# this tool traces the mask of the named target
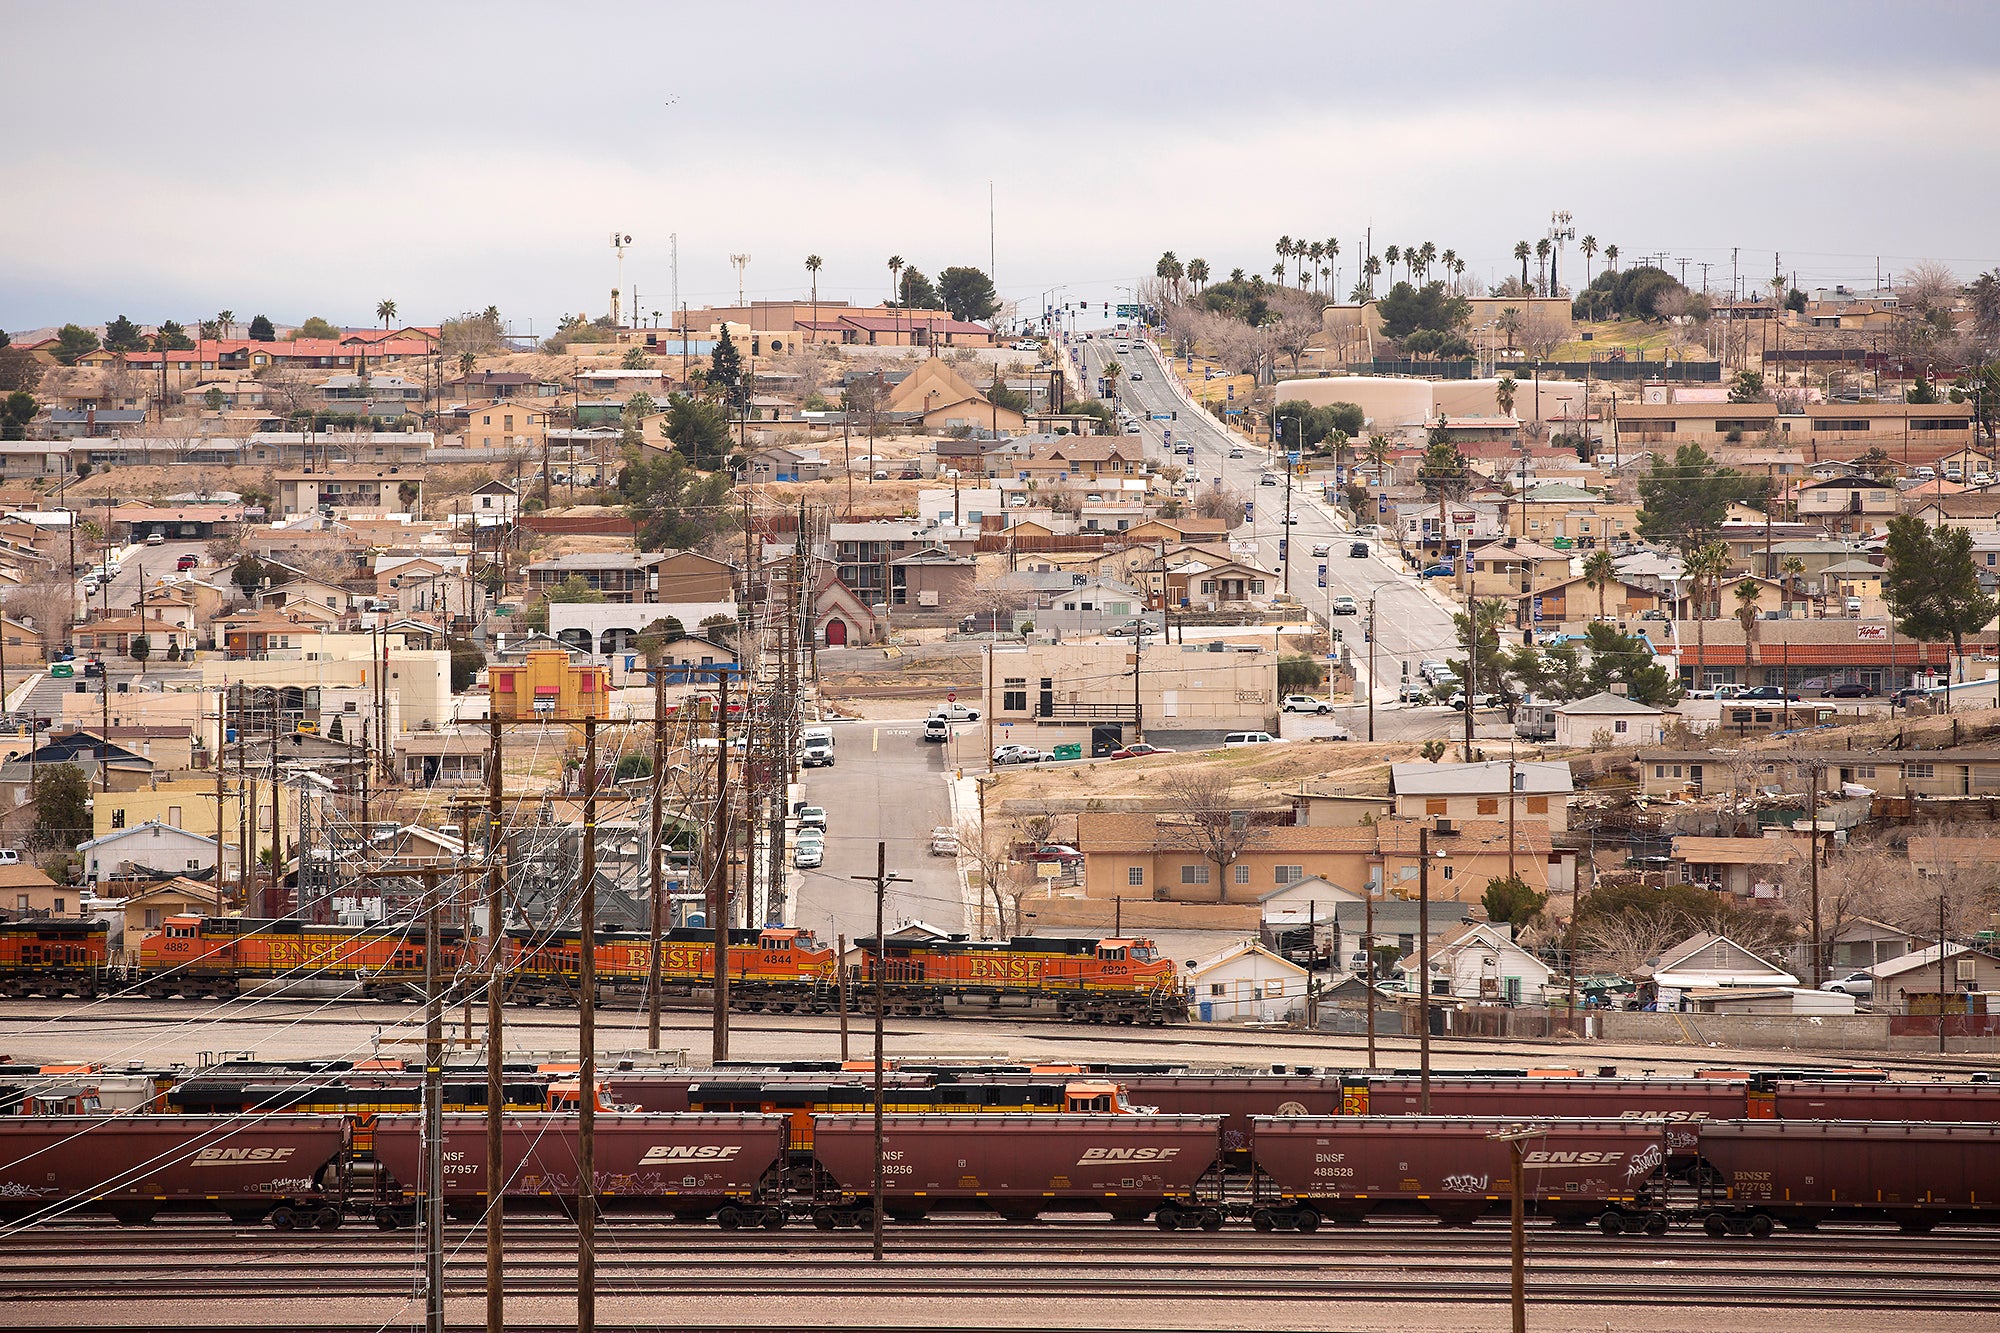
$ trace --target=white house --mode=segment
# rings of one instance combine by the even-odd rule
[[[1768,987],[1798,987],[1799,978],[1723,936],[1703,932],[1665,950],[1649,972],[1641,972],[1641,977],[1654,983],[1660,1008],[1677,1007],[1685,991],[1733,986]]]
[[[1569,702],[1555,709],[1555,745],[1566,748],[1588,748],[1594,744],[1598,733],[1604,733],[1612,746],[1654,746],[1662,743],[1664,729],[1671,714],[1610,692],[1601,692],[1586,698]]]
[[[1137,590],[1114,580],[1097,579],[1051,594],[1048,607],[1033,614],[1036,632],[1070,638],[1101,634],[1106,630],[1128,623],[1146,610],[1145,596]]]
[[[1930,996],[1930,1011],[1935,1013],[1936,997],[1940,992],[1939,946],[1935,945],[1894,958],[1868,969],[1875,980],[1873,1002],[1893,1013],[1909,1013],[1911,995]],[[2000,990],[2000,957],[1961,944],[1947,942],[1943,948],[1944,965],[1942,978],[1944,992]]]
[[[1395,763],[1390,767],[1390,787],[1397,815],[1412,818],[1444,817],[1458,821],[1509,816],[1510,810],[1514,818],[1544,820],[1551,834],[1567,831],[1567,804],[1574,789],[1572,772],[1566,761],[1489,760],[1471,763]]]
[[[1195,1017],[1202,1022],[1278,1022],[1304,1009],[1310,972],[1251,941],[1246,941],[1193,963],[1186,973]]]
[[[164,878],[179,874],[217,873],[221,849],[217,839],[197,834],[159,821],[149,821],[134,827],[117,830],[77,845],[87,880],[94,882],[125,878]]]
[[[1451,996],[1474,1002],[1517,1004],[1538,1001],[1552,973],[1549,967],[1513,942],[1511,925],[1484,922],[1467,925],[1448,936],[1441,949],[1432,951],[1433,974],[1448,978]]]

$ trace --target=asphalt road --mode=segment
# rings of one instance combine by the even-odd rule
[[[947,747],[922,741],[920,715],[904,720],[827,723],[835,737],[835,765],[804,770],[806,800],[825,809],[829,818],[823,866],[800,871],[793,923],[831,940],[844,932],[850,941],[874,933],[877,841],[887,842],[887,871],[910,882],[890,884],[885,903],[888,930],[915,918],[954,932],[966,928],[955,858],[929,855],[931,828],[954,823],[948,786]],[[980,727],[965,729],[965,754],[977,756]]]
[[[1219,483],[1252,502],[1252,521],[1230,534],[1233,541],[1255,540],[1261,566],[1282,572],[1290,563],[1289,589],[1319,621],[1339,627],[1359,657],[1363,678],[1370,679],[1365,631],[1370,601],[1374,601],[1375,670],[1383,684],[1377,702],[1377,739],[1416,739],[1462,732],[1462,720],[1439,707],[1407,708],[1394,702],[1396,687],[1404,675],[1414,677],[1423,659],[1447,659],[1458,654],[1450,612],[1430,597],[1390,549],[1371,541],[1371,555],[1361,559],[1348,555],[1354,538],[1335,509],[1319,500],[1317,483],[1303,484],[1295,477],[1290,488],[1291,534],[1281,561],[1278,542],[1285,533],[1286,493],[1282,469],[1272,469],[1269,449],[1235,439],[1205,411],[1191,407],[1175,388],[1171,373],[1147,343],[1132,339],[1129,352],[1116,351],[1116,339],[1101,334],[1080,344],[1088,377],[1093,385],[1105,361],[1116,358],[1128,373],[1117,388],[1120,402],[1139,418],[1149,456],[1169,457],[1164,432],[1172,430],[1174,443],[1193,442],[1196,456],[1174,460],[1199,472],[1202,487]],[[1349,724],[1358,739],[1366,737],[1366,709],[1336,709],[1335,719]],[[1331,616],[1332,599],[1344,593],[1360,603],[1359,615]],[[1315,734],[1303,716],[1286,719],[1286,736]],[[1503,716],[1496,712],[1478,718],[1480,734],[1490,734]],[[1261,474],[1276,470],[1278,485],[1260,485]],[[1327,566],[1327,588],[1317,587],[1320,564]],[[1156,421],[1149,418],[1176,412],[1179,420]],[[1330,549],[1324,558],[1311,554],[1322,543]],[[1128,378],[1135,367],[1145,376],[1137,383]],[[1243,458],[1229,459],[1232,447],[1242,450]]]

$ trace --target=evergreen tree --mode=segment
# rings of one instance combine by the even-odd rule
[[[2000,602],[1982,591],[1972,550],[1972,534],[1967,528],[1930,528],[1914,514],[1902,514],[1891,520],[1888,530],[1884,594],[1899,633],[1921,641],[1951,640],[1953,656],[1962,660],[1966,635],[1978,635],[2000,610]]]
[[[728,331],[724,327],[712,352],[711,365],[707,373],[708,384],[718,389],[733,391],[740,385],[743,374],[741,356]]]
[[[121,314],[107,326],[103,344],[106,350],[120,353],[142,350],[147,342],[138,327],[126,316]]]
[[[247,335],[249,340],[260,342],[272,342],[276,340],[275,328],[272,322],[267,316],[260,314],[253,317]]]

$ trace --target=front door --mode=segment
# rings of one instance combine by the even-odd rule
[[[844,646],[847,642],[848,629],[844,621],[837,617],[828,621],[825,628],[825,646],[830,647]]]

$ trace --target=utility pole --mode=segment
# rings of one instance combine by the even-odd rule
[[[846,960],[847,948],[846,937],[843,932],[837,936],[836,970],[838,1010],[840,1027],[840,1058],[843,1066],[847,1063],[849,1056],[849,1042],[848,973]]]
[[[1507,822],[1508,846],[1508,878],[1517,879],[1516,863],[1517,794],[1519,778],[1514,744],[1510,740],[1510,754],[1508,764],[1508,799]]]
[[[1293,465],[1280,440],[1277,444],[1276,451],[1285,469],[1285,513],[1280,538],[1282,590],[1289,595],[1290,589],[1290,572],[1293,561],[1290,546],[1293,525],[1292,500]],[[1295,418],[1295,425],[1300,433],[1301,455],[1303,451],[1303,422]]]
[[[1817,811],[1822,769],[1817,765],[1808,765],[1807,770],[1808,783],[1807,798],[1807,811],[1809,830],[1808,846],[1810,879],[1812,957],[1812,979],[1815,990],[1824,983],[1824,948],[1819,881],[1820,843]]]
[[[1479,605],[1476,593],[1468,597],[1467,610],[1468,632],[1468,679],[1463,683],[1464,701],[1464,736],[1463,759],[1468,764],[1472,762],[1474,731],[1474,699],[1478,683],[1477,652],[1480,629],[1478,622]],[[1461,560],[1469,562],[1469,536],[1466,545],[1461,548]]]
[[[1368,738],[1371,743],[1375,741],[1375,703],[1379,686],[1376,674],[1376,597],[1372,594],[1369,601],[1368,642],[1368,670],[1369,674],[1368,697]],[[1372,980],[1370,999],[1372,1011]]]
[[[1946,1048],[1945,1021],[1946,969],[1946,903],[1944,894],[1940,892],[1938,903],[1938,974],[1939,988],[1937,1018],[1938,1053],[1943,1054]]]
[[[665,668],[656,664],[651,668],[655,685],[654,745],[650,819],[652,847],[651,862],[648,967],[648,1050],[659,1050],[662,1006],[661,945],[666,904],[663,888],[664,857],[663,838],[663,793],[666,763],[666,733]]]
[[[1538,1126],[1513,1126],[1489,1135],[1489,1139],[1503,1141],[1508,1145],[1511,1159],[1511,1291],[1512,1333],[1526,1333],[1525,1300],[1525,1235],[1523,1170],[1525,1141],[1546,1134],[1546,1128]]]
[[[486,1179],[488,1183],[486,1219],[486,1333],[506,1333],[504,1301],[504,1190],[499,1183],[505,1179],[503,1140],[504,1114],[504,941],[503,745],[501,723],[497,717],[489,719],[488,828],[485,851],[487,860],[485,961],[486,969],[486,1059],[487,1070]]]
[[[1419,928],[1418,937],[1420,1080],[1420,1115],[1430,1115],[1430,1053],[1429,1004],[1430,984],[1428,972],[1429,956],[1429,906],[1428,893],[1431,853],[1430,849],[1431,827],[1426,825],[1419,828]]]
[[[598,783],[596,717],[583,719],[585,751],[583,801],[584,828],[580,875],[579,1030],[578,1217],[577,1325],[579,1333],[593,1333],[595,1326],[595,1224],[596,1220],[595,1173],[595,1008],[596,990],[595,947],[596,797]]]
[[[1134,718],[1133,723],[1133,743],[1141,743],[1144,739],[1141,694],[1141,668],[1145,644],[1144,623],[1143,619],[1133,637],[1133,693],[1132,698]],[[990,717],[992,710],[989,680],[989,697],[987,701],[987,711]]]
[[[223,690],[218,696],[216,746],[214,752],[217,860],[214,904],[216,915],[224,915],[226,906],[224,885],[226,880],[224,848],[226,841],[224,816],[225,800],[224,765],[223,756],[227,733],[226,712],[227,684],[225,679]],[[32,735],[33,725],[31,719],[30,730]]]
[[[425,1292],[427,1333],[443,1333],[446,1328],[444,1290],[443,1105],[443,997],[439,988],[439,957],[440,953],[438,869],[426,868],[421,879],[424,896],[424,981],[426,1012],[425,1063],[423,1092],[425,1167]],[[498,1193],[497,1176],[489,1178],[489,1191]]]
[[[728,1013],[729,997],[728,954],[729,916],[728,865],[728,718],[729,678],[726,673],[719,677],[718,704],[716,711],[717,745],[716,789],[707,901],[714,936],[712,1046],[712,1064],[719,1065],[728,1059]]]
[[[1377,1060],[1376,1047],[1376,966],[1373,904],[1374,892],[1372,888],[1364,886],[1365,918],[1365,941],[1367,975],[1366,1008],[1366,1022],[1368,1049],[1368,1066],[1371,1071],[1375,1069]]]
[[[883,1228],[884,1184],[883,1176],[884,1142],[883,1104],[884,1094],[884,1033],[886,948],[885,939],[885,909],[886,891],[889,884],[911,882],[908,877],[888,874],[886,867],[886,842],[878,841],[878,866],[874,876],[851,876],[857,880],[874,882],[876,897],[876,920],[873,963],[874,983],[874,1068],[873,1073],[874,1141],[871,1219],[873,1261],[880,1262],[884,1257]]]

